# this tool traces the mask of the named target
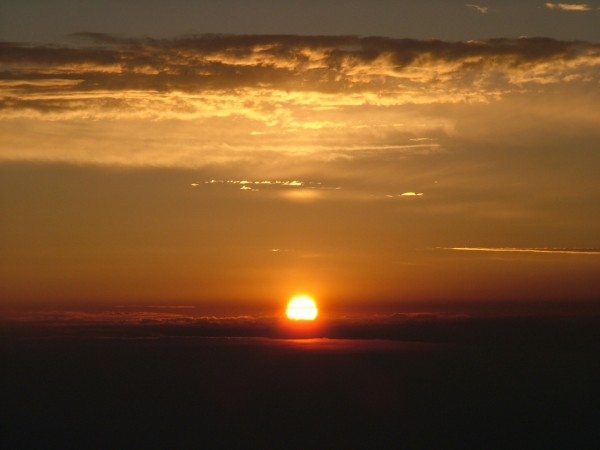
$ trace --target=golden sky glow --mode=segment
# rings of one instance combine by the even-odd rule
[[[598,298],[600,187],[597,174],[600,163],[600,45],[592,43],[538,38],[444,41],[336,36],[249,35],[203,35],[166,39],[116,37],[98,33],[76,33],[70,45],[3,43],[1,55],[0,166],[2,173],[2,287],[5,300],[76,299],[127,301],[281,301],[294,291],[308,291],[330,301],[483,299]],[[477,5],[467,5],[473,14],[490,12]],[[546,3],[547,8],[569,10],[562,4]]]

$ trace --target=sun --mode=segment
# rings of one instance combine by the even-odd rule
[[[305,320],[310,321],[315,320],[318,314],[318,308],[314,299],[306,295],[299,295],[292,298],[287,304],[286,315],[290,320]]]

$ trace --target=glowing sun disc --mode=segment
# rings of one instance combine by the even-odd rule
[[[318,314],[318,309],[315,302],[311,297],[304,295],[300,295],[291,299],[288,303],[286,311],[286,315],[289,319],[296,320],[314,320]]]

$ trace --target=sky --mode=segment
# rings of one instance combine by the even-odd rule
[[[454,1],[143,1],[4,1],[0,6],[0,300],[4,303],[206,303],[261,307],[280,304],[299,291],[313,295],[323,304],[365,306],[378,303],[600,300],[600,108],[600,2],[489,1],[472,4]]]

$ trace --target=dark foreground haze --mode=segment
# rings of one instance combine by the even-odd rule
[[[123,308],[106,311],[47,311],[35,314],[6,310],[1,325],[1,448],[6,449],[53,448],[528,448],[597,448],[600,444],[600,316],[596,311],[574,314],[502,314],[414,313],[361,317],[323,317],[317,324],[293,325],[272,317],[207,317],[190,315],[183,311]]]

